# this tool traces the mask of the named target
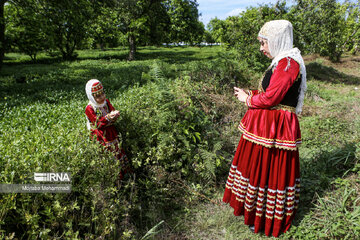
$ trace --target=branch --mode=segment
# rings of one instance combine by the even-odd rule
[[[342,47],[342,50],[344,50],[346,45],[349,41],[351,39],[352,39],[353,36],[357,33],[360,28],[360,24],[357,28],[355,28],[354,32],[352,34],[345,42]]]

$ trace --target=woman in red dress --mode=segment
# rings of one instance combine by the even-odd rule
[[[258,36],[261,46],[260,51],[273,61],[260,81],[258,90],[245,91],[239,88],[234,87],[235,95],[239,101],[243,102],[248,106],[248,110],[245,114],[238,127],[242,134],[229,173],[223,198],[224,202],[234,208],[234,216],[244,215],[244,221],[255,234],[263,229],[267,236],[271,235],[278,237],[280,233],[288,230],[294,217],[299,202],[300,182],[299,159],[298,147],[301,142],[301,134],[297,114],[301,112],[306,88],[306,72],[305,65],[299,50],[293,47],[293,35],[292,24],[285,20],[275,20],[266,23],[261,29]]]
[[[103,145],[109,150],[115,153],[116,158],[119,159],[124,167],[127,162],[127,157],[123,150],[119,146],[118,133],[113,123],[117,120],[120,115],[119,111],[115,110],[108,99],[107,99],[102,85],[100,81],[95,79],[92,79],[87,82],[85,90],[89,101],[88,105],[86,106],[85,113],[87,117],[87,127],[91,132],[92,136],[97,136],[97,141]]]

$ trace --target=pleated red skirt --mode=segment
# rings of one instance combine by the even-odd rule
[[[255,226],[255,234],[263,230],[267,236],[272,235],[277,238],[281,232],[286,232],[289,228],[296,212],[299,201],[300,183],[299,154],[297,150],[296,151],[265,147],[246,140],[241,137],[228,177],[223,198],[224,203],[229,203],[234,210],[234,216],[244,215],[245,224]]]

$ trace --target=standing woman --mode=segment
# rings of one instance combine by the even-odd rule
[[[278,237],[280,233],[288,230],[294,217],[299,202],[300,182],[299,159],[298,147],[301,142],[301,135],[297,114],[301,112],[306,88],[306,71],[304,62],[299,50],[293,47],[293,31],[292,24],[286,20],[276,20],[265,23],[257,36],[261,44],[260,49],[272,61],[259,84],[258,90],[245,91],[239,88],[234,88],[236,98],[247,105],[248,109],[238,127],[242,134],[229,173],[223,198],[224,202],[234,208],[234,216],[244,215],[245,224],[249,225],[250,229],[256,233],[264,229],[266,236],[272,235]]]

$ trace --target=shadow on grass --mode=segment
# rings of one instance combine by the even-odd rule
[[[138,51],[135,55],[135,61],[141,61],[152,60],[157,59],[171,64],[173,63],[182,64],[187,62],[203,60],[203,58],[195,57],[196,53],[195,51],[187,50],[178,51],[172,50],[173,51],[161,50],[162,51],[156,50],[152,51],[146,50],[148,51]],[[128,54],[117,54],[99,54],[99,56],[89,57],[80,57],[76,60],[120,60],[127,61]],[[210,57],[209,59],[214,57]]]
[[[352,75],[348,75],[339,71],[332,67],[322,65],[322,64],[316,62],[312,62],[306,65],[307,74],[307,79],[313,78],[320,81],[332,83],[342,83],[350,85],[357,84],[360,82],[360,78]]]
[[[195,57],[197,52],[192,50],[185,47],[158,47],[160,48],[152,47],[142,47],[136,52],[134,61],[142,61],[147,60],[158,59],[164,61],[168,63],[176,63],[180,64],[188,62],[195,61],[203,60],[204,58]],[[48,56],[44,56],[35,60],[28,59],[19,61],[16,58],[5,56],[4,66],[15,66],[39,64],[52,64],[66,62],[88,60],[116,60],[127,61],[128,57],[128,51],[124,51],[124,49],[107,49],[105,50],[93,50],[97,54],[93,56],[81,56],[81,55],[74,59],[70,60],[64,60],[59,56],[52,57]],[[215,56],[206,58],[207,59],[213,59]]]
[[[306,157],[301,159],[301,183],[300,204],[293,223],[296,227],[301,223],[302,219],[309,213],[318,199],[318,198],[323,196],[327,190],[331,187],[331,183],[337,178],[343,178],[347,176],[347,174],[351,172],[357,162],[356,155],[355,157],[356,147],[355,143],[350,143],[341,148],[330,151],[323,151],[311,157],[307,158]]]
[[[17,66],[25,64],[51,64],[64,62],[66,60],[64,60],[60,57],[53,57],[47,56],[49,57],[44,57],[34,60],[29,59],[18,61],[13,57],[6,57],[6,60],[8,60],[8,61],[4,61],[3,65],[6,66]]]
[[[41,102],[53,104],[60,103],[77,99],[86,100],[85,85],[88,80],[94,78],[99,79],[103,84],[107,92],[107,96],[110,98],[114,96],[114,92],[123,91],[136,84],[144,84],[146,80],[142,79],[142,72],[149,72],[149,67],[145,65],[120,65],[113,68],[104,68],[102,64],[96,65],[88,65],[71,67],[63,66],[45,66],[37,72],[31,72],[31,68],[27,71],[23,71],[19,74],[15,70],[22,71],[18,67],[10,74],[0,82],[0,103],[2,106],[5,102],[7,108],[31,104],[35,102]]]
[[[182,50],[178,51],[174,50],[170,51],[162,50],[163,51],[149,52],[138,52],[137,55],[137,59],[140,60],[145,60],[158,59],[165,62],[172,64],[181,64],[193,61],[197,61],[204,60],[206,59],[202,58],[196,57],[196,52],[191,50]],[[215,56],[210,56],[212,57],[207,57],[206,60],[208,60],[215,58]]]
[[[212,53],[207,57],[198,53],[194,50],[190,48],[162,48],[149,47],[139,49],[136,56],[137,60],[131,62],[123,61],[112,63],[108,66],[107,61],[112,59],[125,60],[127,56],[127,52],[115,49],[104,51],[83,52],[91,56],[80,56],[77,61],[86,60],[105,60],[104,62],[84,63],[75,64],[72,66],[59,58],[44,57],[36,62],[28,61],[15,62],[5,63],[0,75],[0,94],[6,98],[0,98],[0,103],[8,102],[8,107],[40,101],[50,103],[56,103],[61,99],[63,100],[83,93],[85,84],[89,79],[96,78],[103,82],[104,86],[111,97],[111,91],[120,91],[121,92],[135,84],[144,84],[147,80],[142,77],[143,72],[148,73],[151,67],[149,63],[143,63],[140,61],[157,59],[172,64],[176,64],[213,58]]]
[[[205,60],[203,58],[196,57],[197,52],[196,51],[180,49],[166,50],[163,48],[159,49],[153,48],[148,48],[146,49],[137,51],[135,55],[135,61],[141,61],[152,60],[157,59],[171,64],[175,63],[182,64],[187,62]],[[102,55],[101,52],[98,56],[90,57],[79,57],[78,60],[122,60],[127,61],[128,55],[127,53],[113,53],[109,54],[103,53]],[[207,60],[215,58],[215,56],[206,58]]]

